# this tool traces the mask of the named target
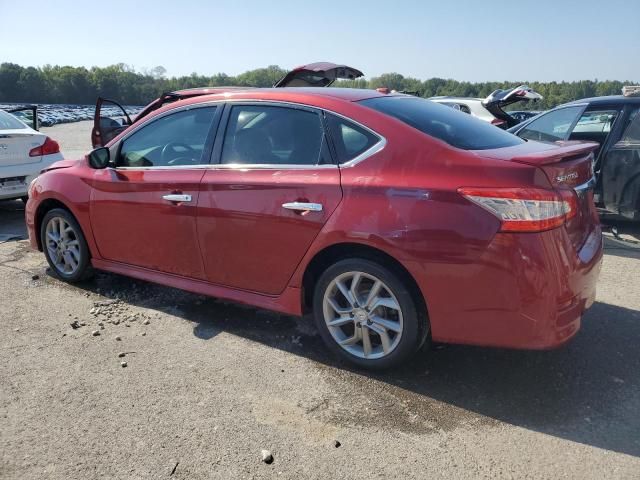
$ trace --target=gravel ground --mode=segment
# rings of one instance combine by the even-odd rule
[[[399,371],[376,375],[354,370],[327,355],[310,321],[283,316],[104,273],[81,285],[69,286],[48,275],[42,254],[29,249],[26,241],[8,238],[25,234],[20,202],[0,202],[0,363],[0,479],[74,479],[345,478],[525,478],[640,479],[640,251],[606,237],[607,250],[596,303],[585,315],[582,330],[571,344],[551,352],[526,352],[456,346],[435,346]],[[71,124],[52,129],[73,136]],[[640,240],[640,230],[627,238]]]

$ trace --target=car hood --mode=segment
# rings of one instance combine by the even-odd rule
[[[68,168],[78,164],[84,160],[78,159],[63,159],[52,164],[42,170],[41,173],[59,169]]]

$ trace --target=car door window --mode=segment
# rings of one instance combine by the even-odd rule
[[[210,106],[185,110],[164,116],[144,126],[125,139],[122,143],[118,157],[117,166],[128,167],[158,167],[192,165],[208,163],[203,157],[205,146],[213,121],[216,108]]]
[[[580,106],[573,106],[555,110],[539,117],[531,122],[518,132],[518,136],[523,139],[552,142],[566,139],[571,128],[584,107]]]
[[[640,144],[640,107],[631,113],[627,121],[627,123],[623,133],[619,141],[617,142],[616,147],[626,147],[633,146],[637,148]]]
[[[327,114],[326,116],[337,155],[339,164],[344,163],[353,159],[366,151],[374,145],[380,140],[378,136],[363,128],[351,122],[332,114]]]
[[[253,105],[234,105],[231,109],[222,147],[221,164],[267,165],[315,165],[332,162],[327,150],[320,114],[306,110],[288,107]]]

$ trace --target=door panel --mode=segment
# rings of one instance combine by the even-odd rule
[[[95,171],[90,211],[95,240],[101,255],[106,259],[198,279],[205,278],[196,230],[196,214],[200,185],[210,154],[219,110],[212,106],[182,108],[159,116],[134,131],[111,149],[114,153],[115,168]]]
[[[94,117],[94,125],[91,134],[91,140],[94,148],[104,146],[130,125],[132,124],[131,119],[125,109],[117,102],[100,97],[97,99]]]
[[[204,176],[198,206],[198,231],[207,277],[212,283],[268,294],[278,294],[282,292],[308,248],[341,200],[340,175],[337,166],[328,165],[307,169],[220,168],[208,170]],[[291,210],[282,206],[291,202],[308,202],[322,205],[322,211],[303,211]]]
[[[188,277],[204,279],[204,272],[197,241],[196,220],[196,209],[200,183],[205,169],[157,169],[125,170],[109,168],[95,172],[91,202],[91,224],[100,255],[106,259]],[[191,196],[191,202],[177,202],[163,199],[163,195],[178,194]]]
[[[630,112],[625,122],[623,131],[619,139],[604,155],[601,172],[601,182],[605,207],[610,211],[620,214],[630,219],[636,220],[640,219],[640,109],[636,109]]]

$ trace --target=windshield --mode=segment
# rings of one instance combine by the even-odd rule
[[[413,97],[394,96],[390,97],[379,97],[363,100],[359,102],[369,107],[398,119],[416,129],[428,135],[439,139],[454,147],[467,150],[477,150],[490,149],[514,146],[524,142],[521,139],[490,124],[449,107],[424,99]]]
[[[0,110],[0,130],[23,129],[27,128],[27,126],[21,122],[16,118],[12,115],[4,111]]]

